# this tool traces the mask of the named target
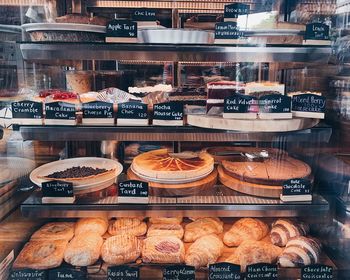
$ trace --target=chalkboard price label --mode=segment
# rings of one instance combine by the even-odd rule
[[[252,279],[257,280],[255,279],[264,280],[277,280],[278,278],[278,274],[277,265],[270,264],[266,263],[257,263],[259,264],[248,265],[246,269],[246,279],[248,280]]]
[[[305,40],[330,40],[329,35],[329,26],[323,23],[311,23],[306,25]]]
[[[252,96],[237,94],[234,95],[225,99],[224,104],[224,113],[242,113],[257,112],[258,110],[257,106],[258,102],[256,97]]]
[[[311,181],[306,179],[291,179],[289,180],[288,180],[283,183],[282,192],[283,195],[310,195],[311,193]]]
[[[62,280],[66,279],[83,280],[87,279],[87,276],[85,271],[76,270],[67,268],[60,268],[58,269],[50,270],[49,273],[49,279],[52,280]]]
[[[113,105],[112,103],[97,101],[92,101],[94,102],[83,103],[83,118],[97,118],[112,119],[114,118],[114,114]]]
[[[309,112],[316,113],[323,113],[325,112],[326,104],[326,99],[325,97],[313,94],[301,94],[299,95],[294,95],[292,98],[292,110],[295,111]]]
[[[259,98],[259,111],[263,113],[290,113],[291,111],[291,98],[287,96],[279,94],[273,94],[269,95],[263,96]]]
[[[108,267],[107,272],[107,280],[136,280],[140,279],[140,277],[139,268],[126,266],[127,265],[120,265],[122,266],[118,266]]]
[[[312,265],[304,266],[301,270],[301,279],[303,280],[316,279],[320,279],[324,280],[329,279],[333,279],[333,268],[330,266],[318,264],[314,264],[316,265]]]
[[[151,9],[141,8],[143,9],[138,9],[134,10],[132,17],[134,21],[156,21],[156,11],[155,9]]]
[[[26,119],[42,119],[43,115],[43,105],[41,102],[37,102],[26,100],[22,101],[20,101],[12,102],[11,106],[12,108],[12,112],[13,118]]]
[[[240,280],[241,278],[240,267],[239,265],[235,265],[230,263],[222,262],[223,263],[218,263],[210,265],[209,266],[209,280],[236,280]]]
[[[66,182],[54,180],[54,181],[43,182],[42,185],[42,189],[43,197],[73,197],[74,195],[73,188],[73,184],[69,182]]]
[[[155,104],[154,107],[153,119],[158,120],[183,120],[183,104],[180,102],[172,101],[174,102],[169,102],[165,103]]]
[[[118,104],[117,117],[119,119],[148,119],[147,104],[146,104],[139,102],[128,102],[124,103]]]
[[[163,280],[195,280],[195,269],[193,266],[181,265],[174,265],[172,266],[168,266],[164,268],[163,273]]]
[[[76,116],[76,105],[71,103],[63,102],[58,101],[60,102],[55,102],[45,103],[45,111],[46,115],[45,118],[48,119],[70,120],[75,120]]]
[[[244,37],[244,32],[239,30],[239,29],[236,22],[221,22],[215,24],[215,39],[219,39],[220,40],[225,39],[229,39],[234,40],[239,39]]]
[[[239,15],[245,15],[249,14],[250,8],[250,6],[245,4],[239,3],[235,3],[231,4],[225,5],[224,10],[224,18],[231,18],[235,19],[238,18]]]
[[[148,201],[148,183],[146,182],[135,180],[128,180],[123,182],[119,182],[118,187],[118,202],[121,203],[147,203]]]
[[[13,280],[47,280],[47,271],[45,270],[36,270],[28,269],[25,269],[21,270],[13,270],[10,275],[10,279]]]
[[[107,23],[106,37],[110,37],[129,38],[137,38],[137,22],[133,21],[125,20],[113,20]]]

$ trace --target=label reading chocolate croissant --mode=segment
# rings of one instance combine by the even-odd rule
[[[246,269],[246,279],[265,280],[273,280],[278,279],[278,274],[277,265],[270,264],[266,263],[257,263],[259,264],[248,265]]]
[[[330,266],[319,264],[316,264],[312,265],[304,266],[301,270],[301,279],[303,280],[316,279],[320,279],[324,280],[329,279],[333,279],[333,268]]]
[[[22,269],[20,270],[13,270],[10,275],[10,278],[8,279],[15,280],[44,280],[48,279],[47,276],[47,271],[45,270],[38,270],[26,269]]]
[[[172,266],[168,266],[164,268],[163,273],[163,280],[195,280],[195,269],[193,266],[181,265],[174,265]]]
[[[120,265],[122,266],[118,266],[108,267],[107,274],[107,280],[136,280],[140,279],[140,277],[139,268],[126,266],[127,265]]]
[[[311,194],[311,182],[310,180],[299,178],[300,179],[296,178],[297,179],[291,179],[283,182],[282,194],[285,195],[307,195]]]
[[[66,268],[61,268],[57,269],[51,270],[49,272],[49,279],[52,280],[68,279],[83,280],[87,279],[87,277],[86,272],[83,271]]]
[[[209,280],[239,280],[241,279],[240,266],[225,262],[221,262],[223,263],[218,263],[209,265]]]

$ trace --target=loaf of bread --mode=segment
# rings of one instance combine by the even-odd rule
[[[43,226],[32,235],[31,240],[65,240],[69,241],[73,238],[74,234],[74,228],[75,224],[71,222],[51,222],[53,223],[48,223]]]
[[[232,247],[239,246],[243,241],[247,240],[258,241],[264,238],[268,233],[269,229],[267,224],[262,221],[258,219],[250,218],[242,218],[234,223],[230,230],[224,234],[223,240],[226,245]]]
[[[175,236],[180,239],[182,239],[184,234],[184,232],[183,227],[179,224],[151,224],[147,232],[147,237],[156,236]]]
[[[246,240],[242,242],[232,255],[226,259],[226,262],[236,264],[241,266],[241,272],[245,272],[247,264],[248,265],[259,263],[269,263],[271,264],[276,262],[279,255],[281,254],[282,250],[280,247],[271,244],[263,241]]]
[[[308,226],[305,224],[300,222],[296,222],[291,220],[285,219],[278,219],[273,223],[272,228],[270,234],[271,242],[275,245],[284,247],[287,243],[290,238],[301,236],[306,236],[309,230]]]
[[[168,218],[156,217],[158,218],[151,217],[149,220],[150,223],[153,224],[181,224],[183,219],[182,217],[178,217]]]
[[[22,250],[13,264],[13,268],[18,269],[23,268],[36,269],[41,270],[54,268],[60,266],[63,260],[64,253],[67,245],[68,241],[64,240],[34,240],[25,244],[24,248]]]
[[[102,245],[101,254],[103,261],[108,264],[115,265],[119,265],[128,263],[133,262],[140,257],[141,253],[141,243],[138,238],[130,235],[115,235],[105,240],[104,244]]]
[[[148,263],[183,263],[185,255],[185,250],[183,242],[178,238],[174,236],[153,236],[145,239],[143,244],[142,253],[142,258],[143,262]]]
[[[213,234],[209,235],[203,236],[197,239],[188,249],[185,256],[185,263],[188,265],[196,267],[194,268],[205,267],[210,264],[215,263],[222,253],[224,248],[224,245],[220,238],[216,235]]]
[[[220,219],[216,218],[200,218],[190,223],[185,226],[184,241],[187,242],[193,242],[199,238],[206,235],[213,234],[221,234],[223,231],[223,223]]]
[[[80,235],[81,233],[90,232],[98,233],[101,236],[105,234],[108,228],[108,220],[104,218],[80,218],[76,224],[75,229],[75,235]]]
[[[137,218],[118,218],[117,220],[111,221],[109,226],[108,229],[109,234],[114,235],[124,235],[141,236],[146,234],[147,230],[147,224],[141,220]]]
[[[74,266],[87,266],[92,265],[99,259],[101,251],[101,247],[103,243],[103,239],[100,234],[92,231],[90,232],[84,232],[80,234],[75,236],[69,243],[64,254],[64,260],[68,263]]]
[[[308,265],[315,264],[319,261],[319,257],[321,252],[321,245],[319,241],[313,238],[304,237],[303,235],[298,237],[294,237],[290,239],[287,243],[285,248],[282,254],[278,259],[279,264],[283,267],[299,267]]]

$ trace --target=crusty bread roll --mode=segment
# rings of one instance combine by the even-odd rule
[[[101,236],[106,233],[106,232],[108,228],[108,220],[104,218],[80,218],[76,224],[75,229],[75,235],[80,235],[81,233],[88,232],[92,232],[97,233]]]
[[[107,239],[104,243],[101,250],[101,255],[103,260],[107,263],[113,265],[118,265],[125,264],[130,262],[134,262],[141,254],[141,244],[140,240],[136,237],[128,235],[116,235]]]
[[[183,227],[179,224],[151,224],[147,232],[147,237],[154,236],[175,236],[182,240],[184,233]]]
[[[74,223],[70,222],[51,222],[53,223],[48,223],[43,226],[32,235],[31,240],[65,240],[69,241],[73,238],[74,234]]]
[[[193,242],[199,238],[206,235],[213,234],[219,234],[223,232],[223,223],[220,219],[216,218],[200,218],[190,223],[185,226],[184,241],[187,242]]]
[[[118,218],[117,220],[111,221],[109,226],[108,229],[109,234],[114,235],[124,235],[141,236],[146,234],[147,230],[147,224],[139,219],[137,218]]]
[[[37,269],[41,270],[54,268],[60,266],[63,260],[64,253],[68,242],[67,240],[34,240],[26,243],[24,247],[13,264],[13,268],[17,269],[22,268]]]
[[[68,263],[74,266],[87,266],[92,265],[99,259],[101,251],[101,247],[103,243],[103,239],[99,233],[94,232],[84,232],[80,234],[75,236],[69,243],[64,254],[64,260]]]
[[[149,220],[150,223],[153,224],[181,224],[183,220],[183,218],[181,217],[163,218],[161,217],[155,217],[157,218],[151,217]]]

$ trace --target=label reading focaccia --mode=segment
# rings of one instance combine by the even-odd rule
[[[258,280],[256,279],[263,280],[277,280],[278,276],[278,274],[277,265],[270,264],[266,263],[257,263],[259,264],[248,265],[246,269],[246,279],[251,279]]]
[[[147,203],[148,201],[148,183],[146,182],[135,180],[128,180],[123,182],[119,182],[118,187],[118,202],[121,203]]]
[[[222,262],[223,263],[218,263],[209,265],[209,280],[240,280],[241,278],[240,267],[239,265],[235,265],[230,263]]]
[[[306,25],[305,40],[330,40],[329,35],[329,26],[323,23],[311,23]]]
[[[49,280],[71,279],[78,280],[83,280],[87,279],[87,277],[86,272],[72,269],[66,268],[61,268],[57,269],[51,270],[49,272]]]
[[[169,102],[157,104],[154,105],[154,108],[153,119],[158,120],[183,120],[183,104],[180,102],[172,101],[174,102]]]
[[[114,118],[114,114],[113,105],[112,103],[97,101],[92,101],[94,102],[83,103],[83,109],[82,107],[83,113],[83,118],[103,118],[112,119]]]
[[[311,194],[311,181],[306,179],[292,179],[285,181],[283,184],[282,191],[282,195],[307,195]]]
[[[229,39],[234,40],[239,39],[244,37],[244,32],[240,31],[238,27],[236,22],[221,22],[215,24],[215,39]]]
[[[13,280],[47,280],[47,273],[49,273],[45,270],[38,270],[26,269],[22,269],[20,270],[13,270],[10,275],[10,279]]]
[[[156,10],[152,9],[141,8],[143,9],[138,9],[134,10],[132,17],[134,21],[156,21]]]
[[[108,267],[107,274],[107,280],[136,280],[140,279],[140,277],[139,268],[126,266],[127,265],[120,265],[122,266],[118,266]]]
[[[73,184],[69,182],[66,182],[54,180],[55,181],[43,182],[42,185],[42,189],[43,197],[73,197],[74,195],[73,188]]]
[[[43,113],[43,106],[41,102],[37,102],[25,100],[23,101],[12,102],[11,107],[12,105],[12,112],[13,118],[27,119],[42,119]]]
[[[263,113],[290,113],[291,111],[291,98],[287,96],[279,94],[273,94],[269,95],[263,96],[259,98],[259,104],[260,112]]]
[[[106,36],[106,37],[133,38],[137,38],[137,22],[126,20],[113,20],[107,23]]]
[[[148,119],[147,104],[146,104],[139,102],[125,102],[127,103],[122,103],[118,104],[117,118],[120,119]]]
[[[75,120],[76,116],[76,108],[75,104],[64,102],[51,102],[45,104],[45,118],[48,119],[72,120]]]
[[[224,113],[242,113],[257,112],[258,108],[257,107],[258,102],[256,97],[238,94],[236,94],[231,97],[226,98],[224,102]]]
[[[325,97],[313,94],[301,94],[299,95],[294,95],[292,98],[292,110],[295,111],[310,112],[319,113],[323,113],[325,112],[326,104],[326,99]]]
[[[175,280],[173,279],[180,280],[195,280],[195,269],[193,266],[181,265],[175,265],[171,266],[168,266],[164,268],[163,273],[163,280]]]
[[[320,279],[324,280],[329,279],[333,279],[333,268],[330,266],[318,264],[316,264],[314,265],[304,266],[301,270],[301,279],[303,280],[316,279]]]
[[[250,6],[245,4],[239,3],[235,3],[231,4],[225,5],[224,10],[224,18],[238,18],[239,15],[245,15],[249,14]]]

